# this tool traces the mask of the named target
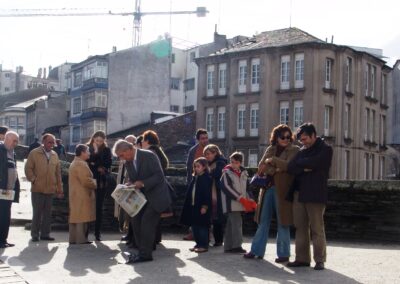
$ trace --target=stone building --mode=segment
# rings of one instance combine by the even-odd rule
[[[265,32],[232,45],[211,55],[195,59],[199,67],[197,126],[207,128],[211,141],[221,146],[226,154],[238,149],[246,154],[246,165],[255,167],[268,143],[268,136],[273,127],[281,123],[287,124],[294,129],[304,122],[311,121],[315,123],[319,134],[334,147],[334,155],[330,178],[341,179],[379,179],[385,177],[385,163],[388,84],[388,75],[391,70],[378,55],[350,47],[325,42],[297,28],[290,28]]]

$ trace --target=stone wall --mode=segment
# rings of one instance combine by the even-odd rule
[[[329,202],[327,206],[325,217],[327,239],[340,239],[360,241],[400,242],[400,181],[351,181],[329,180]],[[185,169],[168,169],[168,179],[174,187],[178,195],[178,199],[174,205],[175,216],[164,220],[163,225],[166,227],[171,227],[176,228],[179,222],[179,217],[185,196],[186,187],[185,182]],[[68,215],[67,207],[68,209],[67,200],[55,200],[54,205],[54,222],[59,224],[59,227],[66,227]],[[113,209],[114,203],[110,196],[105,203],[104,224],[104,230],[117,230],[117,222],[113,216]],[[253,214],[245,214],[243,227],[246,234],[253,235],[257,226],[253,221]],[[254,172],[254,169],[249,169],[250,175]],[[273,224],[271,233],[275,233]],[[258,192],[254,192],[256,196]]]

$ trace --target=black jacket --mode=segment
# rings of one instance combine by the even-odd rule
[[[112,157],[110,148],[106,146],[102,149],[100,150],[96,153],[94,153],[94,149],[93,146],[89,145],[90,157],[88,163],[89,167],[92,172],[95,179],[99,181],[100,180],[105,180],[105,175],[101,175],[98,171],[99,166],[100,167],[104,167],[106,170],[106,172],[110,172],[110,170],[112,163]]]
[[[209,167],[214,169],[210,169],[210,174],[216,187],[217,203],[217,212],[212,212],[213,216],[217,221],[222,222],[225,220],[222,205],[222,199],[221,194],[222,186],[221,182],[222,172],[224,168],[227,164],[227,160],[222,156],[218,156],[213,162],[209,163]],[[214,166],[215,163],[215,168]]]
[[[211,217],[210,213],[211,211],[211,192],[212,180],[208,173],[205,173],[201,175],[193,178],[187,191],[185,200],[181,216],[180,223],[189,226],[195,225],[208,226],[210,225]],[[203,206],[207,206],[207,210],[206,214],[202,215],[200,211]],[[192,205],[192,195],[194,187],[196,188],[194,199],[194,205]]]
[[[329,172],[331,165],[333,151],[332,147],[326,144],[321,138],[317,137],[317,139],[313,146],[309,148],[302,148],[293,159],[289,162],[287,170],[289,174],[295,175],[295,180],[289,195],[297,190],[299,193],[299,202],[322,203],[326,203],[328,198],[327,182],[329,177]],[[306,168],[312,171],[305,171]]]
[[[0,189],[6,189],[8,182],[8,177],[7,154],[7,150],[4,145],[4,144],[0,143]],[[15,196],[13,202],[19,202],[20,189],[20,185],[18,176],[14,186]],[[16,162],[16,156],[14,152],[14,159]]]

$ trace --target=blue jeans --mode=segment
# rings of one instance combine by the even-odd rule
[[[278,218],[278,209],[276,197],[276,191],[275,187],[271,187],[265,192],[263,200],[263,204],[260,219],[257,230],[252,242],[251,249],[251,253],[257,256],[263,257],[265,253],[267,243],[269,234],[269,229],[274,212]],[[277,257],[290,257],[290,230],[289,226],[285,226],[281,225],[277,222],[278,227],[277,234]]]
[[[192,225],[192,231],[194,239],[196,243],[195,247],[200,248],[208,248],[209,238],[209,231],[207,226]]]

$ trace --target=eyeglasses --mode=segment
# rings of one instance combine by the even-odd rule
[[[284,139],[289,140],[291,139],[291,136],[289,135],[285,136],[282,136],[278,137],[282,140],[286,140]]]

